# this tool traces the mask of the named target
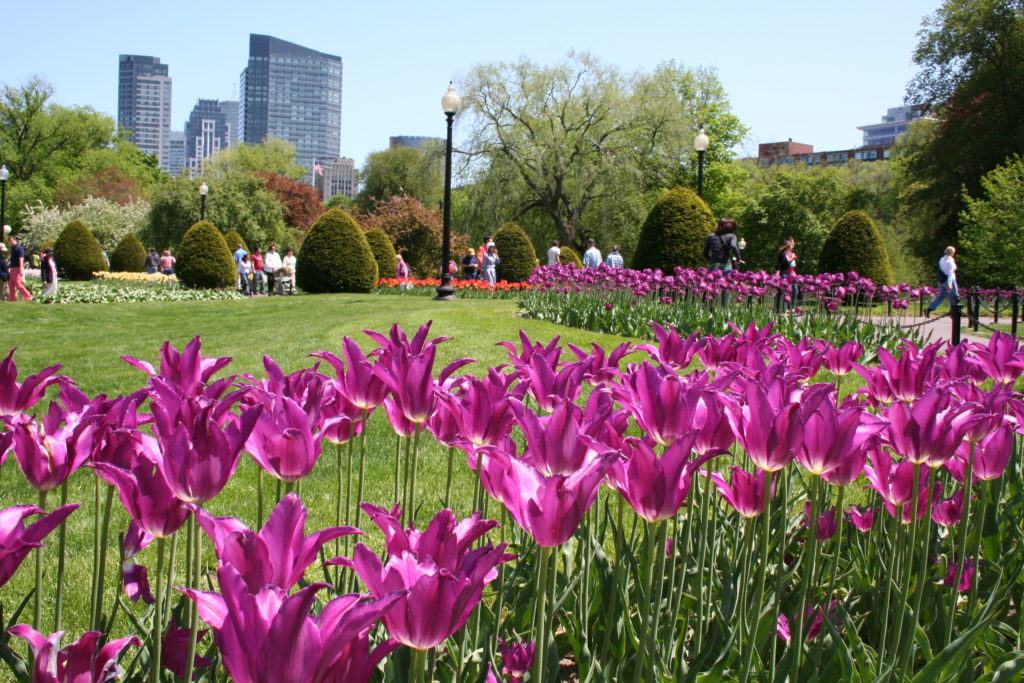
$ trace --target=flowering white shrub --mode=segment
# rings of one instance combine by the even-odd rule
[[[77,219],[87,225],[106,252],[111,253],[127,233],[138,233],[143,226],[149,211],[149,203],[141,200],[122,205],[104,198],[88,197],[80,204],[68,207],[38,205],[27,209],[27,216],[20,236],[27,249],[36,250],[47,242],[55,241],[67,224]]]

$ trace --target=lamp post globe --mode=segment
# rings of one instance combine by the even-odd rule
[[[205,220],[205,207],[207,195],[209,191],[209,187],[205,181],[203,181],[198,188],[201,199],[200,216],[200,221]]]
[[[710,141],[709,137],[705,132],[703,126],[701,126],[698,133],[695,137],[693,141],[694,148],[697,152],[698,156],[698,181],[697,190],[698,196],[703,197],[703,175],[704,157]]]
[[[452,300],[456,298],[453,286],[451,282],[452,274],[449,266],[451,259],[451,224],[450,219],[451,197],[452,134],[453,121],[461,106],[461,99],[456,92],[451,82],[441,99],[442,109],[446,117],[447,129],[445,156],[444,192],[443,207],[443,231],[440,285],[437,289],[435,300]]]

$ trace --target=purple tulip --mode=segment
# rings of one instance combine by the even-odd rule
[[[970,406],[963,404],[952,404],[948,393],[934,387],[928,390],[910,404],[901,401],[886,407],[883,414],[889,424],[881,437],[895,452],[908,461],[915,464],[925,464],[933,468],[941,467],[956,451],[962,442],[967,431],[978,417],[974,415]]]
[[[963,593],[969,591],[972,585],[976,571],[975,563],[973,559],[964,559],[962,573],[961,571],[959,583],[957,586],[957,575],[960,570],[959,563],[953,562],[949,562],[943,584],[949,587],[956,585],[957,592]]]
[[[728,451],[709,451],[695,459],[690,459],[695,432],[676,441],[659,457],[651,446],[642,440],[631,436],[625,439],[625,459],[617,461],[610,468],[608,478],[610,485],[625,498],[641,518],[652,523],[663,521],[674,517],[687,500],[692,483],[693,473],[710,458]]]
[[[885,349],[880,347],[877,352],[879,364],[877,368],[868,368],[859,364],[854,364],[854,369],[867,383],[865,390],[870,398],[877,403],[891,403],[897,401],[911,402],[922,396],[930,385],[936,366],[936,358],[941,344],[932,344],[920,350],[914,344],[904,341],[898,358]]]
[[[160,349],[161,363],[159,373],[150,362],[140,360],[131,356],[122,356],[122,360],[155,378],[159,378],[182,394],[192,396],[200,394],[212,376],[232,361],[231,357],[201,357],[201,339],[197,335],[180,352],[167,340]]]
[[[526,332],[520,329],[519,333],[520,339],[520,346],[518,350],[513,342],[499,342],[495,345],[505,348],[508,356],[514,367],[521,369],[529,365],[534,356],[541,356],[550,368],[556,368],[562,355],[562,347],[558,345],[560,337],[556,336],[549,341],[547,345],[543,345],[530,339]]]
[[[563,544],[574,534],[584,515],[596,498],[601,482],[611,465],[619,457],[613,453],[598,454],[595,450],[588,450],[580,468],[570,474],[546,474],[538,467],[521,459],[495,450],[484,454],[484,465],[489,474],[481,479],[490,494],[505,505],[516,522],[542,547],[555,547]]]
[[[691,365],[693,357],[704,343],[706,338],[701,336],[699,332],[694,332],[684,339],[675,328],[670,327],[666,329],[656,322],[651,322],[657,344],[637,346],[637,350],[644,350],[654,358],[662,365],[671,367],[677,370],[685,370]]]
[[[441,510],[424,532],[403,531],[396,515],[372,506],[363,507],[385,533],[388,555],[386,565],[363,544],[357,544],[351,561],[339,557],[331,562],[353,567],[372,595],[379,598],[396,592],[402,596],[381,616],[390,635],[401,643],[418,650],[425,650],[438,645],[461,628],[481,600],[484,587],[498,577],[497,565],[515,557],[504,553],[505,543],[495,547],[487,545],[470,551],[469,546],[496,523],[481,520],[477,514],[459,523],[450,510]]]
[[[122,583],[126,594],[133,603],[141,599],[145,604],[152,604],[154,601],[148,581],[148,571],[146,567],[138,565],[130,561],[136,554],[149,545],[153,537],[146,533],[133,521],[129,526],[124,538],[122,557]]]
[[[295,401],[287,397],[259,392],[252,395],[263,405],[245,445],[245,449],[268,474],[285,482],[295,482],[308,475],[312,470],[322,450],[322,433],[317,431],[320,426],[318,408],[309,414]]]
[[[977,479],[988,481],[996,480],[1004,473],[1014,450],[1014,432],[1010,423],[1004,423],[981,440],[975,449],[975,457],[973,473]]]
[[[1024,357],[1021,353],[1020,346],[1012,335],[1001,332],[994,332],[986,344],[972,343],[973,361],[984,370],[984,375],[991,378],[998,384],[1011,387],[1024,370]]]
[[[19,567],[31,549],[42,546],[41,541],[56,528],[77,508],[79,504],[70,504],[59,507],[47,515],[40,507],[29,505],[16,506],[0,509],[0,587],[7,583]],[[25,518],[32,515],[44,515],[27,527],[23,526]]]
[[[343,340],[342,344],[348,367],[336,356],[328,352],[316,352],[310,355],[325,359],[336,371],[337,383],[343,395],[353,404],[361,410],[371,411],[381,404],[388,393],[388,386],[373,372],[373,364],[369,362],[356,342],[347,336]]]
[[[868,507],[862,511],[855,506],[851,506],[846,513],[849,520],[855,527],[858,531],[865,532],[869,531],[874,526],[876,508]]]
[[[97,650],[102,634],[96,631],[84,633],[78,641],[58,650],[63,631],[57,632],[47,637],[25,624],[19,624],[7,630],[10,634],[26,640],[33,655],[32,678],[33,683],[104,683],[119,680],[123,672],[116,661],[123,649],[130,645],[138,647],[142,645],[137,637],[133,636],[110,641]]]
[[[535,353],[529,363],[519,370],[523,380],[522,387],[535,399],[542,412],[551,412],[559,401],[575,401],[579,395],[587,368],[585,364],[571,363],[558,370],[551,367],[543,356]]]
[[[360,596],[348,595],[335,598],[316,616],[309,615],[317,593],[326,584],[310,584],[291,596],[276,586],[267,586],[257,594],[250,593],[242,577],[231,565],[223,565],[217,570],[221,594],[182,588],[183,593],[195,602],[201,618],[212,627],[225,669],[236,683],[325,683],[329,681],[351,681],[358,683],[368,681],[378,662],[398,644],[390,640],[370,650],[369,629],[382,613],[395,603],[402,595],[393,594],[374,601],[363,601]]]
[[[765,477],[770,475],[766,470],[760,469],[752,474],[737,466],[730,466],[731,482],[727,482],[720,472],[714,472],[708,475],[711,480],[727,503],[743,516],[749,518],[756,517],[765,511]],[[774,484],[770,495],[774,495]]]
[[[11,417],[29,412],[34,405],[43,398],[46,390],[51,384],[71,382],[65,377],[55,375],[62,365],[54,365],[26,378],[22,384],[17,383],[17,367],[13,359],[13,355],[16,349],[11,349],[4,360],[0,362],[0,417]]]
[[[525,438],[525,450],[522,457],[546,476],[570,474],[579,469],[589,453],[598,447],[594,440],[586,436],[582,430],[583,412],[577,405],[565,400],[559,400],[551,404],[551,415],[540,418],[517,400],[511,399],[511,409]]]
[[[960,488],[953,496],[943,499],[937,499],[942,495],[943,487],[941,482],[936,482],[935,489],[936,487],[935,495],[937,500],[934,504],[931,511],[931,519],[937,524],[947,527],[953,527],[957,525],[963,517],[964,509],[964,489]]]
[[[533,667],[536,644],[531,642],[522,643],[505,641],[500,639],[498,649],[502,659],[502,674],[513,681],[522,679]]]
[[[602,347],[595,342],[592,342],[590,351],[588,352],[572,344],[568,344],[569,349],[577,357],[578,363],[584,367],[583,379],[595,386],[614,383],[621,375],[620,368],[623,358],[636,352],[639,348],[627,342],[620,345],[607,354]]]
[[[362,533],[357,528],[345,526],[327,528],[310,535],[305,536],[305,524],[307,520],[307,510],[297,495],[289,492],[277,505],[260,531],[254,533],[235,517],[214,517],[202,510],[197,510],[197,521],[214,543],[219,565],[231,564],[238,572],[252,594],[259,593],[264,587],[275,586],[287,591],[302,579],[307,567],[317,559],[320,548],[329,542],[344,535]]]
[[[616,392],[616,397],[631,414],[642,431],[660,446],[668,446],[684,435],[692,431],[703,387],[697,384],[683,380],[674,371],[645,362],[633,367],[625,376],[623,385]]]
[[[795,458],[800,465],[809,472],[822,477],[834,485],[845,486],[856,480],[860,475],[866,460],[866,448],[870,440],[885,429],[886,423],[858,407],[837,407],[831,392],[808,392],[808,399],[801,405],[800,419],[803,423],[804,437],[796,451]]]
[[[52,402],[48,414],[43,418],[41,427],[33,420],[25,418],[15,419],[13,423],[12,440],[17,461],[28,483],[38,491],[50,491],[63,483],[69,476],[80,468],[90,456],[91,442],[86,438],[80,440],[74,437],[81,415],[67,412],[56,402]]]
[[[823,364],[831,373],[837,376],[844,376],[854,371],[854,363],[860,359],[864,352],[864,348],[859,342],[851,340],[843,344],[839,347],[831,347],[824,352],[823,359]]]
[[[836,507],[832,506],[819,514],[816,532],[816,540],[820,542],[830,539],[834,535],[838,528],[838,512]],[[805,502],[803,525],[808,528],[810,527],[811,511],[811,502]]]
[[[777,378],[766,387],[754,381],[747,382],[743,395],[744,401],[737,409],[729,411],[730,420],[737,439],[743,446],[752,462],[760,469],[771,472],[780,470],[793,459],[802,435],[799,414],[800,403],[793,399],[794,392],[783,379]]]
[[[143,531],[157,538],[167,538],[180,528],[190,513],[190,508],[177,497],[158,468],[160,463],[150,454],[144,451],[130,469],[124,469],[108,463],[96,463],[94,468],[98,476],[117,488],[121,502],[132,519]]]
[[[864,469],[864,473],[869,482],[868,486],[879,494],[890,514],[895,517],[897,508],[903,508],[913,501],[914,470],[918,469],[918,490],[923,491],[927,483],[928,472],[925,468],[915,468],[914,464],[906,461],[894,463],[891,457],[879,447],[872,447],[869,451],[869,461]],[[909,522],[911,514],[908,508],[903,515],[903,522]],[[927,502],[923,496],[920,501]]]
[[[163,668],[170,671],[180,680],[186,677],[187,670],[190,629],[186,627],[180,627],[173,616],[163,637],[161,651]],[[195,653],[193,661],[194,670],[212,665],[214,661]],[[197,630],[197,637],[200,642],[209,629]],[[198,672],[193,674],[193,679],[199,676]]]

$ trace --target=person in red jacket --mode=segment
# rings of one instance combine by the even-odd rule
[[[483,271],[484,257],[487,253],[488,249],[487,245],[492,241],[490,234],[484,237],[483,243],[479,247],[476,254],[478,267],[477,277],[483,280]]]
[[[260,248],[256,247],[254,252],[251,257],[252,271],[252,284],[253,294],[264,295],[264,258]]]

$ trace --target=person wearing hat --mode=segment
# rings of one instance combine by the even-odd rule
[[[493,288],[496,284],[496,265],[500,263],[500,258],[497,253],[495,243],[489,241],[486,245],[486,250],[482,264],[482,279],[488,283]]]

